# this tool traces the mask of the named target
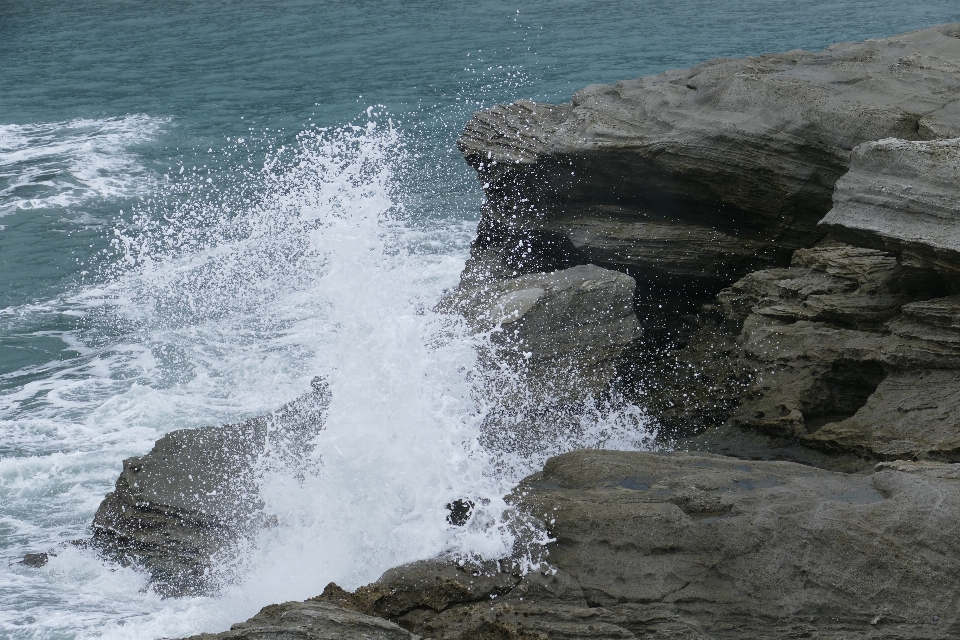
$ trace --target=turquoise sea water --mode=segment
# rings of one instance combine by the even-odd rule
[[[536,461],[510,460],[476,443],[477,390],[470,385],[470,341],[451,339],[436,347],[441,321],[428,312],[444,288],[455,285],[479,211],[481,189],[455,149],[455,138],[472,111],[519,98],[564,102],[580,87],[687,66],[716,56],[741,56],[877,37],[960,19],[956,2],[720,0],[498,2],[328,1],[0,1],[0,638],[171,637],[224,628],[270,602],[316,595],[330,579],[354,587],[394,564],[452,549],[495,555],[506,542],[496,523],[496,496]],[[313,375],[329,376],[335,400],[322,449],[325,472],[306,498],[279,476],[262,490],[284,525],[260,543],[220,597],[166,602],[151,594],[137,572],[103,564],[94,554],[56,545],[88,535],[91,517],[128,456],[142,454],[167,430],[234,420],[267,411],[304,392]],[[466,493],[493,500],[488,523],[465,533],[449,530],[441,505]],[[654,426],[635,420],[593,425],[556,447],[620,443]],[[59,552],[43,570],[11,565],[25,553],[55,549]]]

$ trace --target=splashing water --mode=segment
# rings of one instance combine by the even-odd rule
[[[210,180],[204,170],[185,169],[135,209],[114,234],[112,256],[100,265],[108,284],[85,287],[67,302],[88,326],[87,342],[74,345],[84,355],[59,375],[29,384],[5,398],[8,409],[28,403],[49,405],[48,424],[67,401],[74,404],[73,440],[95,437],[86,447],[78,446],[63,475],[102,467],[76,490],[92,512],[108,481],[102,461],[147,451],[151,439],[173,428],[208,424],[269,411],[306,390],[313,375],[324,375],[332,395],[325,426],[316,440],[306,476],[278,468],[264,475],[260,493],[273,522],[240,558],[227,559],[219,569],[224,587],[218,596],[160,600],[136,571],[105,565],[91,552],[66,547],[41,570],[14,570],[0,587],[34,591],[29,609],[0,619],[8,630],[31,628],[34,638],[70,634],[116,638],[171,637],[224,628],[273,602],[312,597],[332,580],[350,589],[375,579],[390,566],[441,554],[493,558],[510,554],[516,536],[503,495],[550,454],[582,446],[637,447],[648,434],[637,409],[597,410],[580,417],[580,429],[550,435],[537,446],[515,449],[484,446],[484,419],[495,402],[483,394],[475,349],[484,337],[470,335],[459,320],[432,310],[444,290],[456,284],[472,227],[457,222],[420,220],[405,208],[404,183],[416,161],[392,120],[372,112],[368,122],[336,129],[307,128],[291,145],[273,149],[262,167],[242,170],[234,181]],[[478,505],[466,527],[451,526],[445,504],[464,497]],[[5,483],[39,462],[37,458],[6,460]],[[244,140],[237,140],[228,153],[244,154]],[[501,420],[499,429],[519,429]]]

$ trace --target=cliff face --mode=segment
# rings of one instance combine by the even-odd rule
[[[898,253],[905,265],[936,270],[952,288],[960,276],[960,209],[957,198],[960,181],[960,138],[925,142],[888,139],[861,145],[852,154],[850,171],[838,181],[834,196],[834,207],[819,225],[843,241]]]
[[[489,201],[475,250],[509,254],[520,238],[546,232],[568,238],[586,260],[624,270],[638,278],[693,280],[708,288],[725,286],[754,269],[788,265],[793,250],[813,245],[827,230],[816,225],[830,209],[835,182],[849,169],[851,151],[860,143],[888,138],[923,140],[960,136],[960,25],[947,25],[881,40],[834,45],[821,52],[794,51],[739,60],[714,60],[686,70],[582,89],[569,104],[549,105],[519,102],[475,114],[458,142],[466,159],[478,172]]]

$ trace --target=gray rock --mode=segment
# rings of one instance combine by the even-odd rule
[[[916,141],[960,136],[960,78],[958,25],[946,25],[879,40],[834,45],[821,52],[793,51],[738,60],[723,59],[636,80],[586,87],[565,105],[546,105],[523,101],[477,113],[467,125],[458,143],[468,162],[479,172],[488,200],[474,252],[490,251],[508,261],[523,262],[513,251],[518,239],[541,233],[570,240],[577,255],[547,247],[537,260],[572,259],[616,266],[636,276],[720,288],[753,270],[787,265],[793,250],[813,245],[826,231],[816,225],[831,208],[835,182],[848,170],[851,150],[865,142],[894,137]]]
[[[581,451],[556,457],[520,487],[524,504],[553,523],[548,528],[557,541],[550,546],[550,561],[579,584],[591,606],[604,608],[626,620],[622,625],[639,636],[673,632],[707,638],[847,637],[852,638],[948,638],[960,633],[960,594],[950,586],[959,561],[960,487],[956,465],[882,463],[872,475],[837,474],[785,462],[749,462],[708,455]]]
[[[955,285],[960,271],[960,139],[917,142],[894,139],[887,139],[860,145],[852,153],[850,171],[838,181],[834,195],[834,207],[819,224],[838,238],[850,243],[887,250],[899,254],[903,262],[936,269]]]
[[[307,601],[303,602],[289,602],[265,607],[255,616],[245,622],[233,625],[229,631],[217,634],[204,634],[192,636],[191,640],[417,640],[419,636],[414,636],[398,626],[381,618],[366,615],[336,606],[327,602]]]
[[[748,462],[709,454],[625,452],[582,450],[551,458],[542,471],[524,480],[511,496],[521,512],[538,519],[554,539],[548,546],[549,563],[523,575],[510,560],[473,566],[435,559],[392,569],[377,582],[349,593],[332,584],[314,600],[390,620],[417,635],[445,640],[483,638],[538,640],[557,638],[634,638],[661,637],[712,640],[800,637],[815,638],[951,638],[960,632],[960,595],[951,586],[960,561],[960,465],[902,461],[881,463],[869,474],[836,473],[787,462]]]
[[[308,450],[311,438],[323,427],[323,417],[330,398],[326,383],[318,378],[313,381],[313,391],[269,415],[237,424],[173,431],[158,440],[150,454],[125,460],[114,491],[105,497],[93,520],[93,543],[111,558],[141,567],[149,573],[153,588],[164,595],[173,596],[216,591],[217,578],[208,570],[214,555],[228,553],[233,546],[266,522],[258,492],[257,475],[274,460],[295,470]],[[263,458],[270,436],[270,459]]]
[[[464,283],[439,305],[441,309],[454,310],[464,315],[477,332],[490,332],[494,352],[486,355],[496,363],[490,366],[496,370],[506,362],[522,379],[521,392],[535,395],[538,401],[569,402],[597,396],[605,390],[615,372],[617,358],[628,344],[639,336],[639,325],[633,309],[634,279],[624,274],[591,265],[582,265],[559,271],[525,275],[504,280],[484,279]]]
[[[719,294],[715,305],[707,305],[696,319],[697,329],[677,347],[657,352],[635,366],[641,401],[676,446],[753,458],[789,459],[826,468],[854,470],[874,462],[907,457],[959,461],[960,422],[954,409],[960,397],[960,333],[960,298],[947,295],[941,279],[932,271],[905,266],[894,255],[877,250],[832,244],[795,252],[791,267],[753,272]]]

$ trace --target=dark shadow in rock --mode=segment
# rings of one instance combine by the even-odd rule
[[[835,422],[839,422],[855,415],[858,410],[864,406],[883,380],[886,374],[880,363],[870,361],[860,362],[841,360],[834,363],[829,370],[812,386],[808,401],[801,409],[808,433],[814,433],[826,425]]]

